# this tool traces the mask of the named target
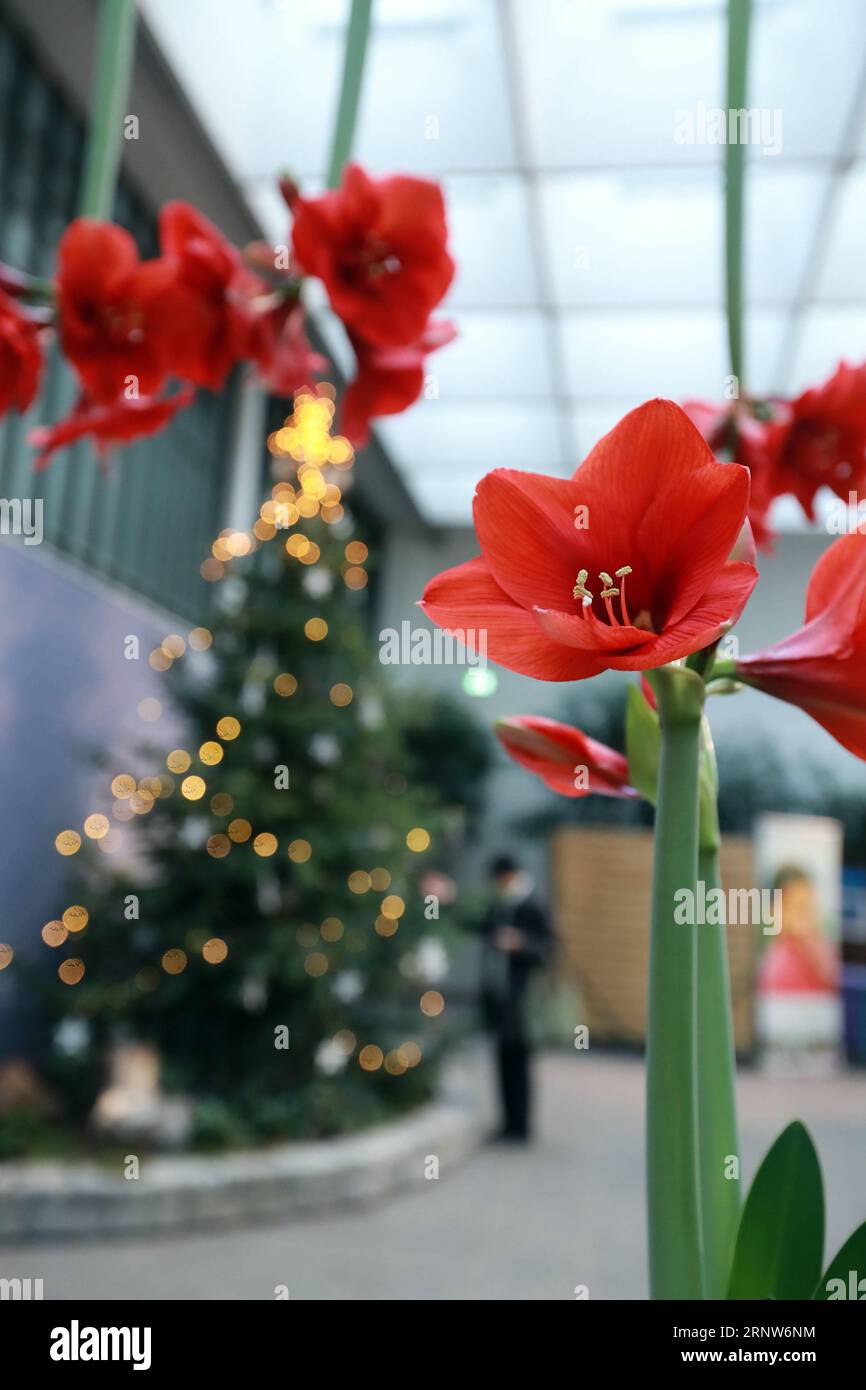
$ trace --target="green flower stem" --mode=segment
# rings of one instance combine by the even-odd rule
[[[656,814],[647,1028],[647,1096],[646,1131],[648,1230],[651,1299],[701,1299],[703,1292],[698,1157],[696,1006],[697,928],[674,922],[675,894],[683,888],[695,892],[697,878],[699,809],[698,779],[704,687],[699,675],[682,667],[669,667],[652,673],[662,737]]]
[[[340,182],[344,166],[351,154],[352,149],[371,22],[372,0],[353,0],[348,27],[339,102],[328,169],[327,183],[329,188],[335,188]]]
[[[725,268],[728,333],[731,371],[737,379],[742,394],[744,365],[743,354],[743,243],[745,147],[739,140],[728,140],[725,146]],[[751,0],[728,0],[727,85],[727,112],[742,110],[747,106],[746,98]]]
[[[727,1177],[731,1158],[739,1159],[736,1107],[734,1042],[725,926],[702,924],[697,927],[697,1021],[700,1190],[706,1298],[719,1299],[725,1298],[740,1211],[739,1177]],[[707,893],[720,886],[718,845],[700,849],[697,875],[706,885]]]
[[[97,52],[82,190],[79,210],[81,215],[104,219],[111,217],[123,136],[123,123],[135,48],[136,0],[101,0],[98,23]]]

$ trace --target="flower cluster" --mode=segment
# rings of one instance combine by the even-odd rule
[[[55,450],[90,436],[100,453],[119,443],[157,431],[201,389],[220,390],[236,364],[249,363],[264,386],[277,395],[290,396],[329,366],[310,346],[302,290],[305,276],[318,276],[354,347],[359,368],[344,401],[343,431],[357,445],[366,442],[371,418],[405,409],[422,393],[425,355],[454,337],[453,324],[430,317],[453,277],[442,194],[436,183],[405,177],[370,179],[359,166],[349,165],[340,188],[315,198],[302,198],[292,184],[281,185],[293,215],[291,255],[256,242],[241,252],[199,211],[180,200],[162,207],[159,220],[159,256],[143,261],[131,234],[112,223],[79,217],[66,229],[58,248],[56,277],[49,287],[7,267],[0,267],[0,412],[29,409],[38,391],[45,343],[53,330],[81,389],[68,418],[32,431],[31,440],[38,448],[37,467],[44,467]]]
[[[701,401],[685,401],[684,408],[713,450],[748,467],[751,477],[750,519],[757,542],[765,546],[773,540],[767,517],[774,498],[788,494],[795,496],[809,520],[814,520],[815,497],[820,487],[827,487],[846,503],[851,493],[859,496],[866,485],[866,363],[856,367],[842,362],[827,382],[807,390],[794,399],[738,400],[721,407]]]
[[[671,402],[656,400],[631,411],[595,448],[570,480],[498,469],[480,481],[473,514],[481,555],[432,579],[420,604],[433,622],[457,633],[483,633],[488,654],[500,664],[527,676],[554,681],[582,679],[609,669],[643,672],[699,656],[709,690],[747,684],[804,709],[850,751],[866,760],[866,536],[858,532],[838,538],[818,561],[808,586],[804,627],[764,651],[734,659],[715,656],[717,643],[739,617],[758,578],[749,522],[749,470],[737,464],[719,462],[684,411]],[[545,718],[522,716],[500,721],[496,733],[510,755],[563,795],[636,795],[627,759],[575,730]],[[655,701],[645,677],[641,689],[648,705]],[[587,778],[575,780],[575,767],[587,768]]]

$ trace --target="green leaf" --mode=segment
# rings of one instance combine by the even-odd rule
[[[658,715],[647,701],[638,685],[630,684],[627,693],[626,716],[626,744],[630,783],[651,805],[656,803],[661,737]]]
[[[813,1299],[820,1301],[832,1301],[836,1298],[866,1298],[866,1221],[851,1234],[830,1263],[813,1294]],[[833,1300],[827,1286],[834,1280],[842,1280],[844,1287],[844,1291],[835,1288]],[[854,1287],[852,1292],[850,1276],[853,1270],[854,1276]],[[862,1291],[859,1284],[862,1279],[864,1283]]]
[[[808,1130],[797,1120],[785,1129],[767,1153],[754,1179],[741,1218],[732,1267],[728,1296],[732,1300],[789,1299],[811,1299],[820,1275],[824,1240],[824,1207],[823,1184],[818,1156]]]

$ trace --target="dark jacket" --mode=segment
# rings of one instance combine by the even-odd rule
[[[481,1001],[485,1025],[503,1036],[523,1039],[525,1035],[524,999],[528,982],[533,971],[547,961],[550,945],[550,931],[546,914],[530,893],[524,898],[509,902],[498,901],[491,906],[483,925]],[[525,939],[523,947],[507,953],[494,944],[495,933],[502,926],[510,926],[520,931]]]

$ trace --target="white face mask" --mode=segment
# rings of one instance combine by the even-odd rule
[[[498,890],[498,895],[501,901],[510,903],[521,902],[530,895],[533,887],[533,882],[530,876],[524,871],[518,871],[510,877],[508,881],[500,886]]]

